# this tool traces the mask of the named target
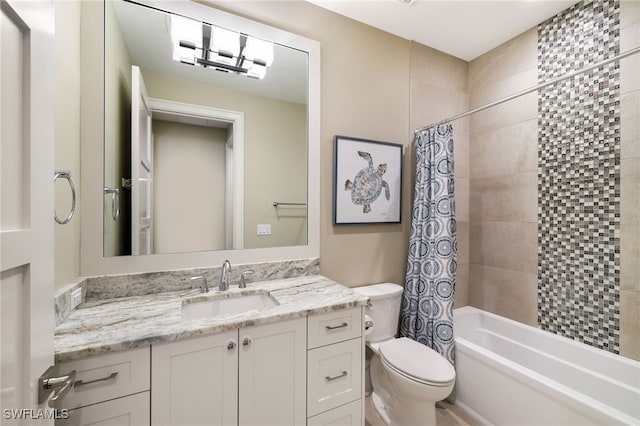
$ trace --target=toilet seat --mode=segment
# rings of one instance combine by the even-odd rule
[[[381,343],[378,349],[381,361],[389,368],[409,379],[426,385],[435,386],[447,386],[454,382],[455,378],[455,371],[452,365],[448,361],[435,351],[420,343],[404,337],[391,340]]]

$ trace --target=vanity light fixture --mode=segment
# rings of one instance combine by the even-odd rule
[[[171,15],[170,30],[173,49],[173,59],[186,64],[214,69],[219,71],[244,75],[258,79],[264,79],[267,68],[273,63],[273,43],[219,27],[176,15]]]

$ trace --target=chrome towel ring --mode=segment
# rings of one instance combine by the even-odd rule
[[[71,172],[68,170],[58,170],[54,172],[54,184],[58,178],[63,178],[67,180],[69,184],[71,190],[72,198],[72,205],[69,214],[65,220],[61,220],[58,216],[54,207],[54,217],[55,221],[59,224],[64,225],[70,222],[75,212],[76,204],[76,196],[75,187],[71,177]]]
[[[112,199],[112,203],[111,208],[113,221],[118,221],[120,214],[120,190],[116,188],[103,187],[105,188],[103,190],[105,195],[111,195]]]

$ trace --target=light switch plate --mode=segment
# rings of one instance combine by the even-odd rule
[[[263,236],[266,235],[271,235],[271,224],[258,224],[257,227],[257,235]]]

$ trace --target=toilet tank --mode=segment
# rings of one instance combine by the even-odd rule
[[[396,335],[399,319],[403,287],[397,284],[389,283],[383,283],[351,288],[355,291],[370,298],[371,307],[364,312],[373,320],[374,324],[372,329],[366,336],[366,341],[375,342],[390,339]]]

